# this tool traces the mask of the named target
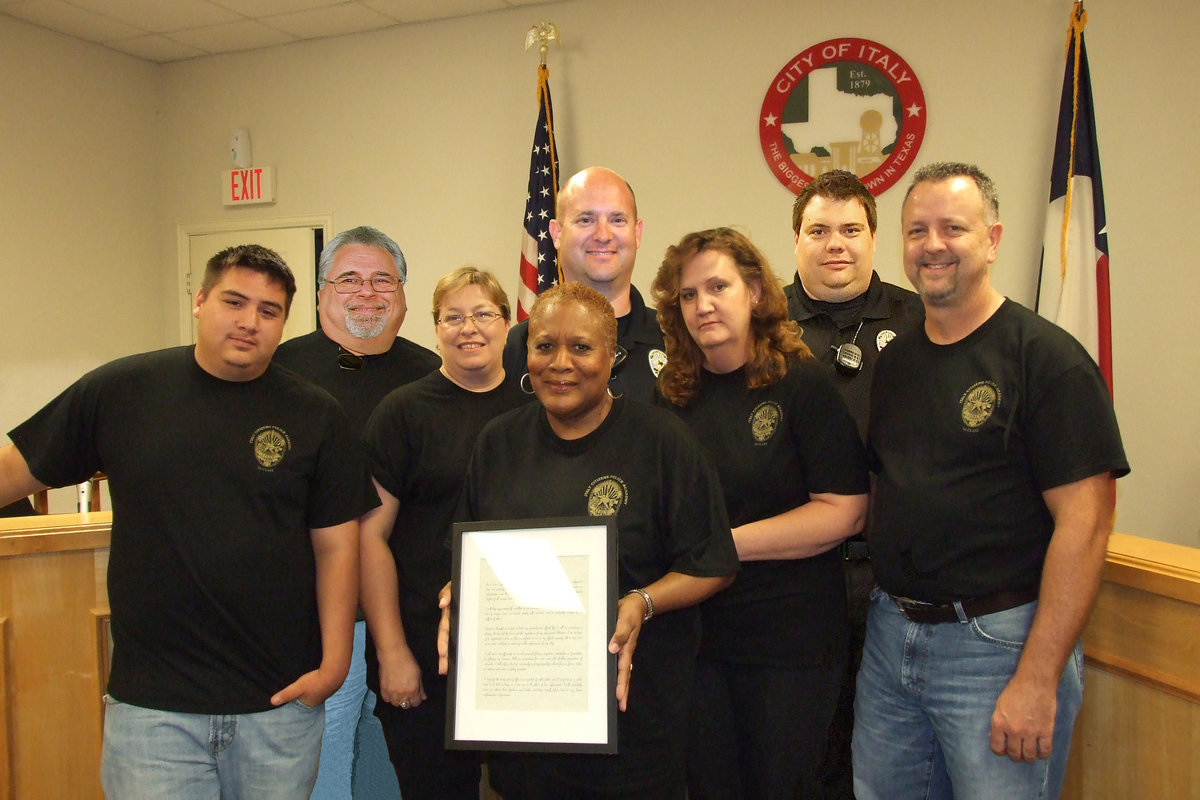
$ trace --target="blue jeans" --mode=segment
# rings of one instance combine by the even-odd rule
[[[319,771],[311,800],[348,800],[354,796],[374,800],[400,800],[400,791],[390,762],[381,724],[374,714],[376,698],[366,685],[365,637],[366,622],[360,620],[355,624],[351,666],[348,675],[342,686],[325,703],[325,729],[321,747]]]
[[[1073,724],[1082,702],[1083,662],[1079,642],[1069,658],[1058,686],[1052,757],[1032,763],[1014,763],[1006,756],[997,756],[988,748],[991,718],[997,698],[1014,673],[1037,606],[1036,602],[959,623],[921,624],[908,621],[888,595],[877,588],[872,593],[863,658],[857,681],[853,743],[854,792],[858,800],[1048,800],[1059,796],[1067,762]]]
[[[170,797],[174,800],[215,800],[219,798],[253,798],[257,800],[294,800],[308,797],[315,780],[324,718],[323,708],[309,708],[296,701],[269,711],[237,715],[211,715],[162,711],[126,704],[107,696],[101,766],[101,783],[107,800],[139,800]]]

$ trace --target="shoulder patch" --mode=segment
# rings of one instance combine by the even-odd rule
[[[667,364],[667,356],[664,351],[657,349],[651,349],[648,355],[648,360],[650,368],[655,377],[658,377],[662,369]]]

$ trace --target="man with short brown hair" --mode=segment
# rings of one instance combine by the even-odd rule
[[[994,183],[973,164],[940,163],[918,170],[901,209],[905,271],[926,306],[925,325],[900,336],[886,349],[875,370],[868,434],[868,454],[875,477],[869,535],[878,589],[872,597],[855,707],[854,750],[855,793],[860,800],[1053,800],[1061,789],[1075,716],[1081,704],[1083,664],[1079,639],[1097,593],[1113,519],[1114,479],[1129,472],[1106,382],[1086,350],[1062,329],[1002,296],[989,281],[1003,231]]]

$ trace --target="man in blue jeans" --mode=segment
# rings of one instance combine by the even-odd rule
[[[919,169],[901,207],[905,272],[926,306],[925,325],[898,336],[879,357],[873,383],[867,445],[875,480],[869,540],[878,588],[872,596],[856,699],[852,755],[857,800],[1010,800],[1056,798],[1061,788],[1074,719],[1082,700],[1082,662],[1079,638],[1097,593],[1113,516],[1114,479],[1129,472],[1106,383],[1088,353],[1068,333],[1000,295],[990,284],[989,265],[995,260],[1002,230],[994,184],[974,165],[943,163]]]
[[[315,781],[326,699],[342,682],[348,669],[358,582],[358,517],[378,504],[361,445],[334,397],[271,362],[296,288],[292,273],[277,254],[255,244],[226,249],[210,260],[192,312],[198,321],[196,344],[121,358],[85,375],[10,434],[13,444],[0,448],[0,505],[46,487],[77,484],[100,469],[108,475],[113,513],[107,585],[114,647],[107,692],[100,780],[108,800],[247,798],[285,800],[308,796]]]

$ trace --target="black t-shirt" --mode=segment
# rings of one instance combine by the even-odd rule
[[[384,353],[363,355],[361,368],[356,370],[343,369],[338,363],[339,346],[319,328],[311,333],[283,342],[277,350],[272,362],[289,369],[330,392],[342,404],[356,431],[362,431],[379,401],[390,391],[426,375],[440,366],[440,358],[429,349],[398,336],[391,348]]]
[[[860,436],[865,442],[870,398],[870,389],[875,363],[883,349],[896,335],[921,325],[924,318],[924,309],[918,294],[880,280],[878,273],[873,273],[867,291],[855,300],[840,304],[817,301],[807,296],[797,272],[792,283],[785,287],[789,310],[789,317],[801,326],[803,339],[819,363],[825,366],[834,384],[856,422]],[[862,351],[862,369],[854,374],[840,373],[835,364],[835,348],[851,341]]]
[[[78,483],[100,469],[108,475],[113,514],[108,580],[114,648],[108,691],[119,700],[159,710],[211,714],[251,713],[271,709],[270,696],[320,664],[321,650],[311,529],[347,523],[378,504],[363,450],[340,407],[328,393],[273,365],[257,380],[225,382],[200,369],[189,346],[124,358],[90,372],[10,434],[37,479],[53,487]]]
[[[437,673],[436,630],[440,615],[438,593],[451,576],[451,552],[446,545],[467,466],[479,432],[492,418],[531,400],[509,381],[487,392],[471,392],[456,385],[437,370],[391,393],[382,400],[369,421],[364,435],[376,480],[400,502],[389,544],[398,573],[400,609],[408,644],[428,681]],[[372,639],[368,633],[368,684],[378,691],[378,666]]]
[[[578,440],[562,440],[553,433],[540,404],[529,404],[493,420],[480,434],[467,474],[460,519],[485,520],[586,516],[595,492],[605,491],[608,507],[617,506],[619,593],[648,585],[670,571],[701,577],[725,576],[739,569],[719,482],[695,440],[679,420],[667,412],[630,399],[618,398],[598,430]],[[634,658],[637,668],[626,711],[619,716],[619,753],[616,757],[540,755],[564,783],[595,788],[636,790],[680,769],[691,678],[699,639],[698,609],[694,607],[658,614],[641,629]]]
[[[723,375],[701,370],[698,394],[683,408],[657,400],[682,418],[692,430],[718,471],[732,527],[784,513],[809,501],[810,494],[859,495],[869,491],[864,454],[853,420],[822,367],[811,359],[791,361],[787,374],[775,385],[748,389],[744,368]],[[704,603],[702,652],[707,657],[743,663],[792,666],[829,662],[840,654],[848,629],[843,573],[837,549],[810,558],[745,562],[734,584]]]
[[[991,317],[960,342],[936,346],[920,327],[895,339],[880,359],[875,373],[868,443],[870,466],[877,473],[870,546],[876,578],[887,592],[928,602],[942,603],[1037,586],[1054,523],[1041,494],[1046,490],[1102,473],[1125,474],[1129,471],[1106,382],[1087,352],[1067,332],[1008,299]]]
[[[36,512],[32,503],[27,496],[5,506],[0,509],[0,518],[30,516],[35,515]]]
[[[657,376],[666,362],[665,345],[655,310],[647,308],[636,287],[631,287],[630,294],[631,309],[629,314],[618,319],[618,343],[627,353],[626,358],[614,367],[610,381],[612,392],[648,403],[652,401]],[[527,371],[528,320],[512,326],[509,332],[503,356],[506,379],[515,384]]]

